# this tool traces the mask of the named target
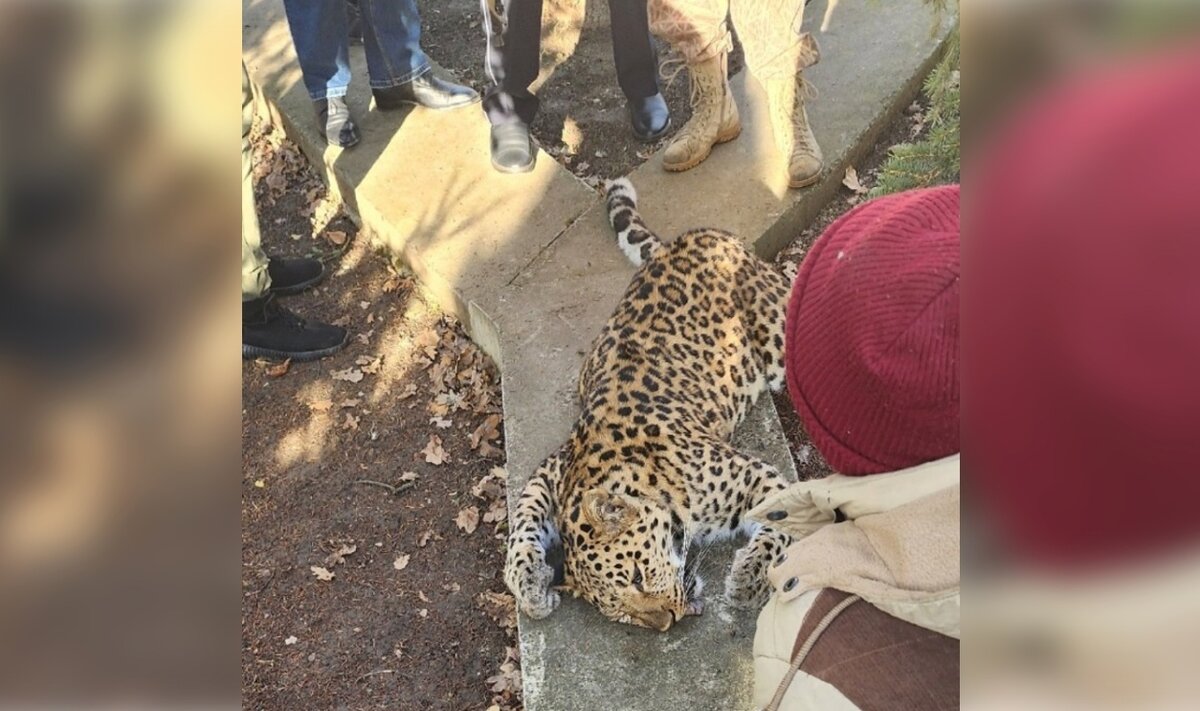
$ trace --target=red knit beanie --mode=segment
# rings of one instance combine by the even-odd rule
[[[792,290],[786,321],[786,374],[790,397],[815,446],[835,470],[848,475],[882,473],[930,461],[959,452],[959,187],[947,186],[892,195],[864,203],[839,218],[818,239],[803,261]]]
[[[980,156],[970,244],[965,249],[971,277],[964,295],[972,325],[963,346],[969,408],[963,412],[972,476],[980,507],[1009,556],[1059,570],[1121,562],[1142,555],[1165,554],[1200,544],[1200,179],[1196,176],[1200,144],[1200,49],[1193,47],[1149,58],[1128,57],[1061,82],[1015,117]]]

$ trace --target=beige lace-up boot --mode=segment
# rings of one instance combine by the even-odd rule
[[[691,103],[693,112],[690,120],[684,125],[666,148],[663,158],[664,169],[673,172],[686,171],[698,165],[708,157],[714,145],[730,141],[736,138],[741,132],[741,124],[727,78],[727,53],[723,52],[713,58],[688,65],[691,84]]]
[[[811,129],[805,108],[806,99],[815,98],[815,91],[802,77],[803,70],[820,62],[820,49],[813,35],[802,31],[804,0],[732,0],[731,5],[733,22],[741,38],[750,74],[767,93],[768,108],[776,146],[787,162],[788,183],[793,189],[808,186],[818,181],[823,165],[823,156]]]
[[[817,182],[823,167],[823,155],[809,124],[805,107],[805,99],[810,93],[807,83],[798,73],[794,79],[777,79],[764,82],[768,97],[772,127],[776,143],[782,155],[788,157],[788,176],[790,188],[804,188]]]

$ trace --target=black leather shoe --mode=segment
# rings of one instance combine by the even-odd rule
[[[535,164],[536,154],[528,126],[521,121],[491,126],[491,159],[495,170],[505,173],[524,173],[532,171]]]
[[[315,321],[308,321],[281,307],[276,302],[272,294],[257,299],[243,302],[243,358],[261,357],[302,361],[317,359],[336,353],[345,346],[349,334],[343,328]]]
[[[277,295],[288,295],[298,293],[320,282],[325,274],[324,265],[320,260],[309,258],[283,258],[271,257],[268,263],[268,271],[271,281],[270,292]]]
[[[341,96],[327,99],[315,101],[314,105],[318,119],[318,126],[329,144],[348,148],[360,142],[357,128],[351,119],[348,107]]]
[[[657,93],[649,97],[642,99],[628,101],[627,105],[629,110],[634,136],[640,141],[651,142],[660,138],[667,133],[670,128],[670,116],[668,107],[661,93]]]
[[[406,105],[418,105],[432,109],[449,109],[467,105],[479,101],[479,95],[470,87],[457,84],[437,78],[432,72],[427,72],[417,78],[390,88],[372,90],[376,104],[382,111],[400,108]]]

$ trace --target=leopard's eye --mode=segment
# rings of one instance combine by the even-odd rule
[[[632,578],[632,584],[635,588],[640,591],[642,590],[643,576],[641,571],[639,567],[635,566]]]

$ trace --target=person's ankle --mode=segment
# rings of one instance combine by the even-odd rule
[[[358,143],[359,139],[358,130],[352,119],[344,97],[338,96],[314,101],[314,105],[317,115],[318,127],[328,144],[348,148]]]

